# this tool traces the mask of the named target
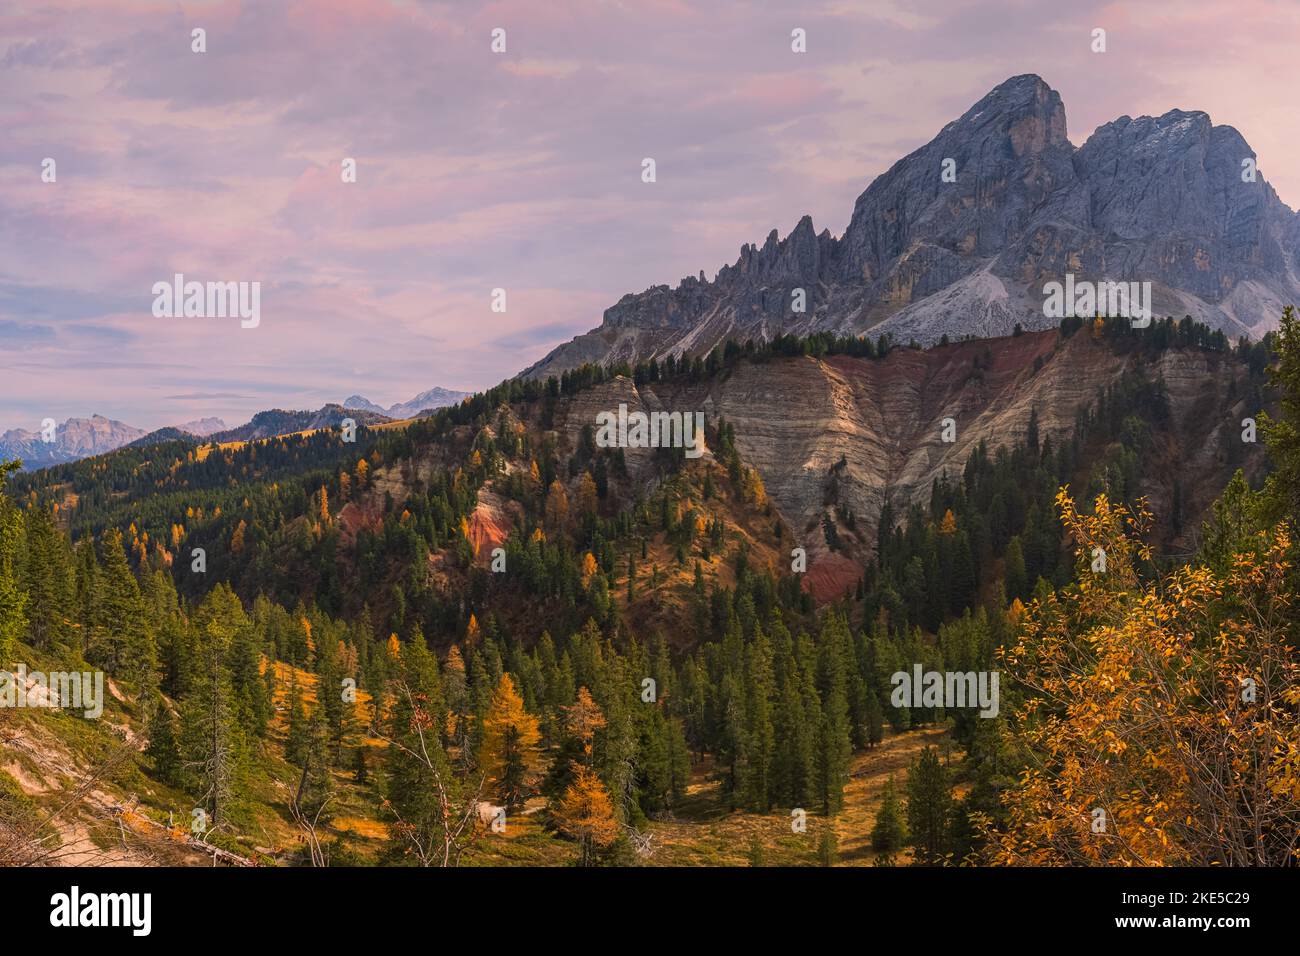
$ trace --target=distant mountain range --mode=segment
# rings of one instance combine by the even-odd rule
[[[471,393],[435,387],[419,394],[409,402],[395,404],[387,410],[360,396],[353,396],[341,404],[328,404],[315,411],[293,411],[274,409],[259,412],[246,424],[231,428],[220,418],[208,417],[148,431],[97,414],[88,419],[71,418],[55,428],[53,443],[44,441],[41,432],[17,428],[0,434],[0,461],[22,459],[25,470],[33,470],[106,453],[125,446],[143,446],[178,440],[196,443],[245,441],[325,427],[337,427],[344,418],[353,418],[358,424],[366,425],[399,418],[410,418],[460,401]]]
[[[102,454],[135,441],[147,434],[144,430],[96,414],[88,418],[70,418],[55,428],[52,442],[46,442],[40,430],[31,431],[19,427],[0,434],[0,461],[21,459],[28,470]]]
[[[360,425],[368,425],[391,420],[387,417],[361,410],[346,409],[336,404],[329,404],[318,410],[297,411],[274,409],[258,412],[247,424],[208,433],[204,436],[197,436],[177,427],[168,427],[151,432],[130,443],[132,447],[143,447],[169,441],[186,441],[197,444],[239,442],[261,439],[324,428],[338,427],[344,419],[351,418]]]
[[[398,403],[385,408],[360,395],[352,395],[341,403],[343,407],[350,409],[359,409],[386,416],[393,419],[400,419],[416,417],[422,413],[458,403],[472,393],[434,387],[416,396],[408,402]]]
[[[1100,127],[1078,149],[1068,140],[1061,96],[1035,74],[1007,79],[922,146],[875,179],[857,200],[850,224],[838,240],[804,217],[783,241],[774,229],[761,246],[745,244],[736,263],[722,268],[711,282],[701,275],[625,296],[605,312],[601,326],[562,345],[522,374],[550,376],[584,364],[703,354],[730,339],[766,341],[785,333],[888,334],[899,343],[997,336],[1056,325],[1060,318],[1046,316],[1044,285],[1072,273],[1076,279],[1151,282],[1154,315],[1190,316],[1230,335],[1256,337],[1274,327],[1284,305],[1300,302],[1300,219],[1255,170],[1255,153],[1234,127],[1213,125],[1206,112],[1173,110],[1159,117],[1121,117]],[[802,290],[806,310],[798,310],[796,290]]]
[[[54,428],[54,441],[46,443],[41,432],[17,428],[0,434],[0,461],[21,459],[27,471],[101,454],[129,445],[154,443],[159,440],[192,439],[226,429],[224,421],[214,417],[205,418],[151,432],[96,414],[88,418],[70,418]]]

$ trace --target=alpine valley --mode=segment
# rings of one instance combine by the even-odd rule
[[[0,864],[296,866],[1295,865],[1300,847],[1300,661],[1295,653],[1300,469],[1300,223],[1262,177],[1242,178],[1255,155],[1237,132],[1193,111],[1113,121],[1073,147],[1059,96],[1035,75],[1005,81],[862,192],[844,236],[816,233],[808,218],[716,274],[623,297],[596,328],[500,384],[469,396],[437,388],[387,408],[358,395],[314,411],[265,410],[237,429],[209,420],[150,433],[101,418],[61,425],[59,453],[41,453],[39,433],[6,433],[3,453],[41,467],[0,469],[0,673],[31,705],[0,709]],[[1152,284],[1152,319],[1043,315],[1043,285],[1065,278]],[[64,709],[53,674],[103,673],[102,719]],[[628,423],[678,423],[691,444],[624,440]],[[1095,807],[1116,823],[1098,840]]]

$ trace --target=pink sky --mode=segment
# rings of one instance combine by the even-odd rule
[[[235,425],[263,407],[313,408],[358,392],[386,406],[435,385],[478,390],[515,373],[561,342],[594,326],[621,294],[720,267],[776,227],[784,236],[805,212],[838,236],[869,181],[1009,76],[1033,71],[1062,93],[1074,143],[1114,117],[1194,108],[1240,130],[1258,154],[1260,172],[1294,208],[1300,201],[1299,127],[1294,96],[1300,5],[1294,0],[1091,2],[738,2],[734,0],[527,0],[493,3],[362,0],[212,0],[208,2],[6,0],[0,21],[0,430],[95,412],[148,428],[214,414]],[[237,319],[154,318],[150,288],[179,271],[196,280],[261,282],[261,326],[242,330]],[[340,182],[342,158],[357,159],[358,183]],[[790,31],[807,30],[807,54],[791,53]],[[207,30],[207,53],[191,53],[191,29]],[[656,158],[658,182],[641,182],[642,158]],[[1090,52],[1093,28],[1107,30],[1108,52]],[[506,29],[507,53],[490,51],[493,28]],[[57,160],[57,183],[41,182],[43,158]],[[495,287],[507,289],[507,313],[490,310]]]

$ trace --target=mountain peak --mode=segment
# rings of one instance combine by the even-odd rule
[[[993,87],[984,99],[999,96],[1032,95],[1036,96],[1042,93],[1053,93],[1057,92],[1039,75],[1034,73],[1026,73],[1010,77]]]
[[[386,415],[387,411],[385,408],[358,394],[355,394],[345,399],[342,403],[343,407],[351,409],[358,409]]]
[[[433,410],[458,403],[471,393],[452,390],[437,386],[422,392],[405,402],[400,402],[385,408],[358,394],[354,394],[341,402],[344,408],[361,410],[383,415],[390,418],[398,419],[416,417],[422,412]]]
[[[529,376],[550,376],[583,364],[703,354],[727,341],[764,341],[785,333],[888,334],[896,341],[937,342],[944,337],[995,336],[1056,324],[1044,311],[1043,284],[1071,273],[1086,278],[1147,282],[1156,290],[1152,308],[1159,315],[1190,316],[1231,337],[1262,335],[1275,326],[1283,305],[1300,300],[1300,216],[1284,205],[1262,176],[1242,176],[1255,153],[1233,127],[1214,125],[1205,111],[1173,109],[1158,117],[1126,115],[1101,126],[1077,150],[1067,137],[1066,112],[1059,93],[1036,73],[1004,79],[931,139],[876,177],[859,196],[844,236],[817,235],[807,216],[782,240],[774,229],[761,243],[745,242],[735,263],[723,266],[712,282],[693,279],[624,296],[605,311],[601,327],[560,347],[522,373]]]
[[[946,126],[939,137],[961,130],[986,130],[988,134],[1008,137],[1016,155],[1032,152],[1036,153],[1052,147],[1068,143],[1065,109],[1060,94],[1036,74],[1023,74],[1011,78],[997,85],[956,120]]]

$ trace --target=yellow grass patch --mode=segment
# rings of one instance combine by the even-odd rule
[[[356,817],[335,817],[332,822],[332,827],[336,830],[356,835],[367,839],[380,840],[387,840],[389,835],[388,826],[384,823],[374,820]]]

